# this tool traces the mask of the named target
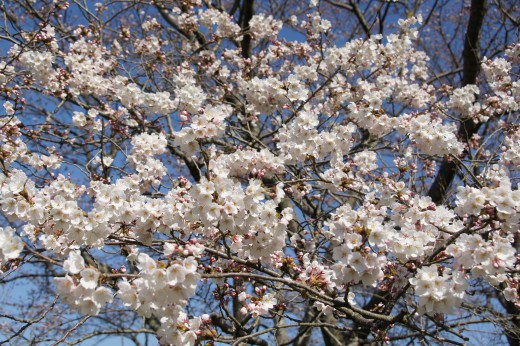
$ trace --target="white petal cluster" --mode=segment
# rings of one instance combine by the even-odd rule
[[[3,84],[7,82],[11,79],[15,69],[13,66],[7,64],[7,62],[3,61],[1,61],[0,64],[0,84]]]
[[[161,325],[158,335],[165,344],[175,344],[183,339],[183,345],[192,345],[196,339],[195,333],[200,325],[200,318],[189,321],[182,308],[187,304],[189,298],[194,294],[197,285],[201,275],[197,273],[198,265],[197,261],[194,257],[190,256],[181,261],[177,261],[166,267],[157,262],[145,253],[140,253],[137,258],[138,267],[140,271],[140,277],[130,282],[123,280],[118,283],[118,294],[125,304],[138,312],[141,316],[150,317],[152,314],[160,319]]]
[[[58,293],[62,298],[66,304],[75,309],[82,314],[96,315],[100,313],[101,308],[105,305],[112,302],[113,298],[113,293],[109,288],[99,285],[100,272],[95,268],[89,267],[85,267],[85,262],[80,251],[71,251],[68,258],[65,261],[63,267],[68,274],[63,277],[56,277],[54,280]]]
[[[20,127],[22,123],[14,113],[14,109],[11,109],[13,105],[9,102],[5,102],[3,106],[6,110],[7,116],[0,117],[0,142],[2,142],[2,160],[6,168],[10,166],[10,164],[16,160],[20,160],[29,164],[29,157],[26,143],[20,138],[21,134]]]
[[[150,31],[154,29],[158,29],[161,28],[161,24],[158,22],[157,22],[156,18],[151,18],[151,19],[146,21],[141,25],[142,29],[146,32]]]
[[[361,152],[356,154],[355,154],[352,161],[355,166],[357,166],[358,170],[363,173],[367,173],[374,170],[378,167],[377,161],[377,157],[376,153],[372,151],[365,150]]]
[[[270,178],[275,174],[283,171],[284,167],[285,159],[280,156],[274,154],[265,148],[259,151],[244,149],[246,150],[240,150],[226,156],[221,156],[215,159],[210,168],[211,168],[216,175],[223,176],[242,176],[250,174],[256,176]]]
[[[130,82],[127,78],[121,76],[117,76],[111,80],[105,81],[110,87],[109,94],[113,94],[121,103],[125,108],[130,109],[137,107],[145,114],[152,114],[156,113],[163,114],[167,114],[173,111],[176,107],[176,102],[172,100],[169,91],[155,92],[144,92],[141,87],[134,83]]]
[[[212,29],[215,24],[216,28],[214,34],[220,37],[236,36],[241,30],[240,26],[235,23],[225,11],[219,11],[215,9],[211,8],[204,11],[199,12],[200,23],[208,28]]]
[[[38,81],[43,86],[54,92],[60,90],[60,84],[58,78],[58,73],[53,65],[55,61],[55,57],[52,52],[44,51],[41,52],[37,51],[23,51],[19,54],[18,52],[19,48],[13,48],[10,53],[13,55],[20,54],[18,59],[21,64],[31,73],[32,77]]]
[[[501,161],[508,165],[520,166],[520,128],[519,130],[507,132],[504,141],[505,150],[501,156]]]
[[[256,288],[255,292],[260,295],[261,299],[253,297],[245,292],[241,292],[238,298],[244,305],[241,310],[243,315],[250,314],[255,317],[262,315],[268,314],[269,309],[271,309],[277,304],[277,300],[273,294],[269,293],[265,293],[266,289],[265,287],[261,288]],[[257,299],[250,299],[255,298]]]
[[[269,77],[264,79],[257,77],[255,77],[249,80],[240,80],[239,83],[241,90],[245,95],[248,102],[248,109],[253,112],[269,114],[273,112],[277,109],[288,103],[287,93],[283,87],[283,83],[278,79],[274,77]]]
[[[479,119],[479,112],[481,107],[479,103],[475,103],[476,97],[479,93],[479,88],[475,85],[468,85],[454,90],[451,95],[447,106],[459,112],[463,118],[473,118],[477,121],[486,119]]]
[[[335,282],[336,276],[335,272],[322,264],[315,260],[311,261],[308,254],[303,255],[303,270],[298,277],[298,280],[305,282],[308,285],[313,288],[320,290],[331,292],[336,285]]]
[[[260,39],[267,37],[276,37],[282,28],[282,21],[274,19],[272,15],[267,16],[264,14],[256,14],[250,19],[249,24],[250,29],[249,30],[255,38]]]
[[[70,69],[71,73],[70,79],[67,83],[70,89],[71,94],[77,96],[90,93],[99,97],[104,96],[110,93],[111,84],[105,76],[107,73],[115,67],[116,62],[114,58],[109,56],[107,50],[95,43],[82,38],[73,43],[68,54],[64,58],[65,65]]]
[[[502,226],[507,230],[513,231],[520,218],[520,194],[519,190],[513,190],[510,180],[506,176],[502,176],[500,183],[493,186],[485,187],[481,189],[467,186],[459,187],[457,191],[457,203],[456,212],[460,215],[480,215],[482,210],[486,208],[490,208],[495,209],[498,217],[503,222]]]
[[[187,153],[192,154],[199,149],[199,140],[209,139],[221,136],[225,130],[225,119],[231,114],[231,108],[224,105],[216,106],[207,105],[207,107],[198,110],[197,114],[190,118],[189,125],[175,133],[175,144],[177,145]]]
[[[204,103],[206,99],[206,94],[197,82],[195,78],[195,71],[185,65],[182,65],[177,68],[177,75],[174,76],[173,81],[175,85],[174,93],[175,95],[174,103],[175,107],[181,110],[185,110],[190,113],[197,113]]]
[[[108,73],[116,67],[117,62],[107,49],[93,42],[81,38],[72,44],[70,48],[70,52],[63,57],[66,65],[71,72],[67,83],[73,96],[77,96],[87,94],[91,94],[101,97],[112,96],[119,100],[123,106],[129,109],[138,105],[144,111],[148,113],[168,113],[174,109],[174,104],[168,92],[162,92],[152,93],[144,92],[141,88],[124,77],[120,76],[110,78]],[[143,42],[138,48],[147,49],[146,53],[151,49],[158,49],[159,43],[153,40],[146,40],[146,46]],[[155,42],[155,48],[150,48],[150,45]]]
[[[484,276],[491,284],[496,285],[506,280],[505,272],[507,268],[513,267],[516,260],[516,252],[514,248],[511,244],[513,240],[512,236],[504,237],[494,233],[493,238],[486,241],[479,234],[464,234],[459,237],[455,243],[447,247],[446,253],[454,257],[457,264],[466,269],[471,270],[472,276],[477,277]]]
[[[10,51],[26,76],[28,72],[46,94],[64,101],[52,116],[41,116],[49,125],[26,124],[24,105],[13,90],[0,122],[0,210],[9,220],[24,223],[22,237],[63,261],[64,274],[54,281],[65,302],[83,314],[97,314],[114,296],[106,281],[119,279],[117,293],[125,305],[145,317],[154,316],[162,322],[157,334],[162,344],[194,345],[209,321],[208,317],[191,317],[184,311],[204,274],[220,289],[231,278],[243,291],[225,291],[238,296],[244,316],[257,317],[285,308],[284,296],[266,290],[276,286],[255,287],[257,267],[265,275],[276,273],[280,286],[292,278],[297,287],[309,287],[331,297],[342,296],[355,306],[353,286],[371,286],[393,294],[404,287],[403,300],[412,298],[419,314],[452,313],[460,305],[473,278],[503,289],[506,299],[517,300],[517,252],[513,245],[520,220],[520,192],[504,167],[520,165],[520,131],[516,124],[503,123],[495,141],[503,140],[502,150],[479,176],[472,168],[460,171],[470,177],[453,183],[463,185],[445,205],[436,205],[424,192],[442,156],[458,156],[469,165],[480,166],[482,159],[468,160],[463,155],[481,155],[473,144],[466,148],[457,136],[458,117],[483,122],[519,110],[520,86],[513,73],[520,58],[520,45],[511,46],[504,59],[484,60],[483,67],[493,95],[483,95],[475,84],[443,92],[424,82],[428,77],[428,56],[414,48],[420,17],[404,20],[392,35],[353,40],[337,47],[329,42],[330,23],[317,12],[298,22],[307,36],[302,43],[276,39],[283,22],[263,14],[254,15],[244,32],[227,13],[202,6],[202,2],[188,0],[172,14],[192,40],[183,40],[178,52],[163,55],[169,47],[155,34],[160,25],[154,18],[141,25],[146,37],[113,44],[112,52],[92,35],[83,37],[79,28],[75,40],[61,40],[63,51],[57,46],[53,27],[42,28],[42,37],[50,41],[37,49],[15,47]],[[133,272],[104,272],[87,260],[85,251],[102,249],[107,245],[123,245]],[[0,228],[0,262],[18,259],[25,244],[11,227]],[[257,44],[250,58],[228,43],[248,34]],[[74,173],[66,178],[61,162],[78,169],[82,158],[87,186],[73,183]],[[155,60],[185,61],[170,69],[152,66],[148,82],[138,69]],[[143,59],[135,72],[119,60],[127,49]],[[59,148],[36,149],[32,139],[60,137]],[[0,61],[0,84],[12,82],[17,70]],[[178,176],[190,159],[199,171],[191,180]],[[67,153],[81,147],[96,148],[88,159]],[[314,306],[326,315],[335,311],[325,298]],[[171,80],[155,83],[162,73],[171,75]],[[232,276],[237,273],[256,275],[246,280]],[[97,106],[80,106],[95,99]]]
[[[154,158],[153,156],[157,156],[162,154],[166,151],[167,141],[164,134],[148,134],[144,133],[132,138],[132,153],[128,158],[129,162],[136,168],[139,178],[145,181],[150,181],[154,185],[158,185],[163,177],[167,172],[166,168],[160,160]]]
[[[259,180],[253,179],[249,181],[249,185],[244,189],[240,184],[224,175],[212,181],[203,180],[189,191],[195,206],[188,212],[184,214],[186,221],[204,226],[205,227],[198,230],[211,237],[219,231],[217,227],[235,237],[235,242],[233,246],[241,256],[252,259],[263,259],[267,261],[271,261],[271,255],[283,248],[288,223],[292,219],[292,215],[287,208],[281,215],[276,211],[277,205],[274,200],[265,200],[265,192]],[[283,197],[283,191],[278,190],[277,201]]]
[[[69,273],[73,274],[77,274],[81,272],[85,267],[85,262],[79,251],[72,251],[69,255],[68,259],[64,262],[63,268]]]
[[[156,56],[161,54],[161,47],[162,43],[158,37],[154,35],[150,35],[144,38],[136,40],[134,45],[136,54],[143,56]]]
[[[454,233],[464,226],[457,221],[455,213],[444,207],[434,205],[428,197],[412,196],[412,192],[404,188],[404,184],[397,184],[389,190],[387,186],[381,193],[379,204],[383,203],[382,208],[367,202],[355,211],[348,204],[338,208],[326,225],[333,236],[333,259],[337,261],[332,267],[336,274],[337,283],[356,283],[361,281],[366,285],[374,285],[383,279],[383,270],[388,263],[388,258],[397,258],[404,262],[418,260],[432,253],[439,238],[443,237],[438,228]]]
[[[417,116],[410,115],[401,117],[400,131],[407,133],[419,150],[434,155],[459,155],[463,150],[463,145],[458,141],[455,133],[456,127],[453,123],[444,125],[440,119],[436,119],[432,120],[428,114],[422,114]]]
[[[309,96],[309,91],[302,79],[306,79],[309,77],[312,79],[313,77],[308,76],[308,77],[294,74],[290,74],[284,84],[287,91],[287,97],[291,102],[298,101],[306,101]],[[299,71],[304,73],[308,71]],[[312,76],[312,74],[314,73],[310,72]]]
[[[17,258],[23,250],[24,246],[22,239],[16,234],[14,229],[10,227],[6,227],[4,228],[0,227],[0,262]]]
[[[362,236],[354,231],[362,228],[365,223],[369,220],[364,214],[353,210],[348,204],[338,208],[331,221],[326,223],[332,233],[334,233],[334,240],[339,243],[333,250],[333,259],[337,262],[330,267],[334,270],[337,284],[352,283],[357,283],[361,281],[364,285],[371,286],[375,286],[377,282],[383,278],[383,269],[387,261],[386,257],[372,251],[367,247],[363,246]],[[381,222],[376,213],[370,216],[370,228]]]
[[[157,336],[162,345],[176,345],[191,346],[195,345],[199,331],[204,321],[201,317],[195,317],[190,319],[180,306],[171,307],[170,315],[161,319],[161,326],[157,332]]]
[[[520,109],[520,81],[511,79],[511,72],[513,68],[512,62],[518,63],[517,51],[519,44],[517,43],[506,50],[506,58],[497,58],[492,60],[485,58],[483,59],[482,68],[490,85],[492,88],[495,95],[488,98],[487,102],[493,104],[494,107],[498,107],[497,112],[513,112]]]
[[[157,134],[150,134],[144,133],[137,136],[133,137],[132,142],[132,155],[143,158],[149,156],[155,156],[163,154],[166,150],[167,140],[163,133]]]
[[[430,313],[453,313],[454,309],[460,305],[465,295],[465,291],[468,286],[467,280],[464,278],[464,274],[458,271],[451,272],[447,268],[439,275],[439,269],[435,264],[418,270],[416,276],[409,280],[415,290],[415,294],[419,297],[417,305],[419,314]]]
[[[319,124],[317,110],[303,110],[288,124],[283,126],[280,130],[277,136],[277,146],[285,159],[286,163],[304,162],[307,158],[312,157],[317,160],[323,159],[330,155],[332,163],[343,161],[343,156],[347,154],[351,146],[352,135],[356,129],[355,125],[351,124],[345,125],[339,125],[330,131],[319,131],[317,128]]]

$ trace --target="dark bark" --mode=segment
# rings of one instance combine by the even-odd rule
[[[480,70],[480,56],[479,52],[480,48],[479,40],[484,19],[487,9],[487,4],[486,0],[472,0],[463,53],[463,69],[462,86],[470,84],[475,84]],[[442,203],[445,199],[447,190],[454,178],[458,170],[458,165],[453,161],[445,159],[443,161],[436,177],[428,192],[434,203]],[[470,119],[461,122],[458,131],[458,138],[466,142],[478,131],[480,124],[476,124]],[[370,334],[370,329],[363,326],[355,325],[355,331],[350,338],[352,340],[366,340]],[[381,303],[385,304],[385,299],[381,292],[376,292],[364,308],[365,310],[369,310]]]
[[[520,317],[518,309],[513,302],[505,301],[506,300],[501,300],[501,302],[504,307],[509,315],[512,316],[511,325],[503,329],[505,333],[507,339],[510,346],[520,346]]]
[[[504,330],[507,339],[510,346],[520,346],[520,312],[516,305],[512,302],[506,301],[504,297],[499,295],[499,300],[506,311],[512,318],[509,326],[505,327]],[[515,241],[514,245],[517,252],[518,253],[520,249],[520,234],[516,233],[515,237]]]
[[[178,22],[175,17],[171,14],[169,9],[166,8],[162,5],[157,3],[155,5],[158,11],[161,15],[164,20],[180,34],[187,39],[191,41],[196,39],[200,45],[206,45],[206,40],[203,34],[198,31],[191,32],[183,29],[180,27]]]
[[[481,68],[480,53],[480,39],[481,31],[487,9],[487,0],[472,0],[470,13],[464,45],[463,56],[463,69],[462,86],[476,83]],[[433,202],[437,204],[441,203],[445,200],[447,191],[459,169],[458,164],[450,160],[444,159],[436,177],[428,192]],[[519,310],[513,303],[505,301],[501,301],[502,305],[510,316],[512,316],[511,326],[505,328],[505,332],[509,345],[514,346],[520,345],[520,321]],[[472,136],[477,133],[482,123],[476,123],[471,119],[465,119],[460,125],[458,131],[458,138],[467,143]]]
[[[472,0],[463,53],[463,68],[462,87],[471,84],[475,84],[480,70],[480,39],[481,31],[487,9],[487,0]],[[436,204],[442,203],[446,196],[447,189],[453,180],[458,170],[458,165],[454,162],[448,159],[444,159],[437,175],[428,192],[428,194]],[[476,133],[480,127],[481,123],[474,123],[472,119],[465,119],[460,125],[458,131],[458,138],[466,142]]]
[[[312,333],[312,327],[306,326],[304,325],[299,327],[298,333],[298,337],[294,341],[293,346],[307,346],[309,343],[310,337]],[[315,322],[318,312],[316,308],[311,305],[313,303],[308,302],[304,317],[303,322]]]
[[[243,0],[239,19],[239,23],[243,31],[249,31],[249,23],[254,13],[254,0]],[[247,33],[243,35],[241,43],[242,56],[245,58],[250,58],[252,54],[252,39],[251,34]]]

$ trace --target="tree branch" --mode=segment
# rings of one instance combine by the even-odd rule
[[[463,53],[463,63],[464,61],[463,71],[462,86],[476,83],[477,77],[480,71],[480,59],[479,55],[480,43],[479,44],[482,26],[487,9],[487,0],[472,0],[471,7]],[[440,203],[445,199],[448,188],[455,176],[458,169],[458,163],[445,158],[442,163],[438,173],[428,192],[428,194],[436,204]],[[473,119],[468,118],[462,121],[458,130],[458,137],[466,143],[478,130],[481,123],[474,123]]]

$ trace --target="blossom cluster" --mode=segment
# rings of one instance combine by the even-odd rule
[[[130,282],[123,280],[118,283],[118,294],[126,305],[137,311],[140,316],[149,317],[153,314],[161,320],[161,328],[158,333],[161,341],[167,344],[174,344],[193,345],[196,339],[195,332],[200,328],[200,317],[189,321],[182,309],[186,305],[188,300],[194,293],[201,274],[197,274],[198,263],[194,257],[188,256],[183,261],[178,260],[166,265],[162,262],[157,262],[144,253],[137,255],[131,253],[130,257],[136,257],[137,265],[140,270],[140,277]],[[185,324],[187,328],[180,328]]]
[[[221,136],[225,130],[225,120],[231,111],[227,106],[215,106],[215,107],[208,105],[207,107],[199,109],[196,115],[190,117],[190,126],[186,126],[181,131],[176,132],[175,143],[188,154],[194,154],[199,148],[199,141],[202,140],[209,139]]]
[[[274,295],[266,292],[266,287],[259,288],[257,287],[254,291],[261,297],[255,297],[245,292],[241,292],[238,297],[238,300],[246,305],[241,308],[241,313],[245,315],[250,314],[255,317],[260,315],[267,314],[269,310],[273,308],[277,304],[277,300]],[[249,302],[246,304],[244,303]]]
[[[0,262],[15,261],[24,254],[24,241],[37,247],[64,268],[53,281],[64,302],[82,314],[97,315],[115,298],[142,317],[160,320],[157,335],[163,345],[195,345],[213,322],[209,316],[193,317],[185,310],[206,275],[217,286],[229,276],[244,291],[236,292],[243,318],[259,318],[286,307],[286,296],[275,288],[294,285],[329,298],[310,303],[327,316],[336,310],[330,300],[349,309],[356,304],[354,292],[366,295],[366,285],[384,291],[420,314],[452,313],[463,304],[473,279],[482,278],[505,293],[507,299],[518,304],[517,255],[514,244],[520,218],[520,192],[507,169],[520,164],[520,131],[517,125],[499,121],[496,139],[502,146],[489,161],[497,164],[479,166],[486,143],[476,135],[466,144],[460,136],[461,121],[490,122],[520,109],[520,87],[512,72],[520,59],[520,44],[508,49],[504,58],[484,59],[483,68],[491,90],[488,95],[476,85],[437,90],[427,81],[429,58],[415,47],[421,17],[399,21],[399,28],[387,36],[377,35],[336,45],[326,43],[332,24],[316,12],[302,19],[291,18],[291,25],[308,33],[302,42],[278,39],[283,22],[267,14],[255,14],[244,28],[233,22],[233,16],[195,1],[183,1],[183,6],[165,14],[180,30],[186,42],[173,54],[160,32],[158,18],[148,18],[141,26],[144,36],[131,42],[123,32],[112,45],[105,45],[93,28],[78,27],[69,43],[50,25],[33,37],[39,49],[16,44],[10,52],[15,68],[0,62],[0,84],[10,83],[16,71],[26,76],[25,83],[60,101],[55,113],[40,117],[45,125],[35,125],[25,117],[24,99],[11,96],[0,119],[0,207],[6,219],[23,223],[21,237],[10,227],[0,228]],[[425,192],[441,159],[466,169],[452,198],[436,203]],[[87,259],[90,251],[119,245],[131,271],[96,266]],[[137,55],[143,64],[134,74],[122,60],[125,54]],[[255,55],[223,43],[253,40]],[[276,285],[256,285],[256,270],[264,279],[276,275]],[[155,75],[168,74],[168,83],[151,83]],[[73,157],[79,147],[89,153],[80,159]],[[173,68],[160,61],[180,61]],[[87,108],[86,100],[95,99]]]
[[[418,269],[415,277],[410,279],[410,283],[414,286],[415,294],[419,296],[418,307],[418,312],[422,314],[435,312],[438,313],[453,313],[455,307],[460,305],[465,294],[465,291],[469,286],[462,272],[456,271],[450,272],[449,268],[445,268],[441,274],[439,274],[439,268],[434,265]]]
[[[16,234],[14,229],[10,227],[6,227],[4,228],[0,228],[0,262],[3,262],[7,260],[14,259],[18,257],[22,251],[24,246],[22,239]]]
[[[85,262],[80,251],[71,251],[63,266],[67,273],[64,277],[56,277],[54,280],[58,292],[63,298],[66,303],[71,307],[78,310],[81,314],[97,315],[102,307],[113,300],[113,293],[109,288],[99,285],[100,275],[99,271],[95,268],[85,266]]]

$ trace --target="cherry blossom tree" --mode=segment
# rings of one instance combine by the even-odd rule
[[[353,0],[268,1],[254,0],[69,0],[6,0],[2,2],[0,82],[3,97],[0,117],[0,204],[3,221],[0,230],[1,344],[80,344],[106,336],[121,336],[136,344],[187,345],[290,345],[464,344],[477,340],[518,345],[520,338],[518,258],[520,209],[519,171],[520,159],[520,45],[518,41],[520,10],[514,0],[357,1]]]

